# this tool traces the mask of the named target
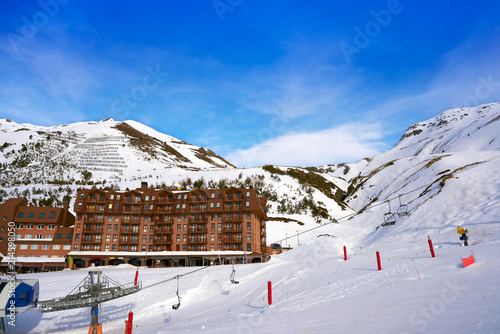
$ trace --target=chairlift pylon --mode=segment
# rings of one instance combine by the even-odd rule
[[[236,281],[235,278],[235,273],[234,264],[235,260],[233,257],[232,264],[232,272],[230,278],[231,283],[234,284],[239,284],[239,281]]]
[[[179,295],[179,287],[180,275],[178,275],[177,277],[176,275],[177,281],[177,287],[176,294],[178,298],[178,303],[173,305],[172,304],[172,309],[176,310],[179,309],[181,302],[181,297]]]

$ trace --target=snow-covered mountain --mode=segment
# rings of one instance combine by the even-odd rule
[[[280,166],[265,166],[261,168],[212,170],[207,171],[176,168],[154,171],[145,179],[168,183],[181,179],[186,186],[205,185],[222,187],[232,183],[254,187],[270,198],[269,216],[281,217],[282,221],[270,220],[267,227],[269,242],[288,237],[283,243],[295,247],[290,251],[275,256],[267,263],[234,266],[239,284],[230,283],[231,266],[209,266],[202,271],[191,268],[140,268],[138,273],[144,289],[136,294],[105,303],[101,310],[105,331],[121,332],[129,309],[134,311],[134,333],[188,332],[213,333],[227,332],[244,333],[448,333],[499,333],[500,286],[497,281],[500,274],[500,195],[499,102],[478,107],[449,110],[430,120],[411,126],[391,151],[350,164],[331,165],[306,169]],[[18,325],[9,329],[14,333],[37,332],[75,333],[87,330],[89,322],[88,309],[76,309],[50,314],[28,311],[18,316]],[[40,300],[64,296],[83,279],[88,269],[19,276],[40,279]],[[106,274],[120,282],[132,282],[136,268],[119,267],[102,268]],[[456,232],[459,225],[469,229],[470,247],[464,247]],[[324,223],[330,219],[312,217],[312,211],[324,211],[338,220],[333,224],[316,224],[317,218]],[[174,311],[171,306],[178,302],[175,278],[181,275],[180,285],[181,307]],[[465,268],[460,260],[473,254],[477,263]],[[268,306],[266,286],[272,280],[273,304]],[[389,211],[395,219],[393,225],[382,226]],[[128,179],[119,183],[120,187],[137,186],[136,181]],[[382,271],[377,270],[375,251],[380,251]],[[428,237],[432,239],[436,257],[430,255]],[[343,259],[343,246],[347,248],[348,260]],[[288,218],[302,221],[301,225]],[[314,206],[307,206],[312,199]]]
[[[54,127],[43,127],[0,120],[0,201],[12,197],[23,196],[36,205],[61,205],[63,196],[73,197],[78,187],[93,186],[122,188],[137,188],[140,181],[146,181],[153,187],[170,186],[177,182],[186,188],[224,187],[231,186],[255,188],[261,195],[268,197],[268,216],[272,219],[268,224],[268,242],[289,238],[285,243],[293,245],[300,237],[290,237],[313,227],[360,213],[375,217],[369,228],[373,230],[383,222],[384,213],[397,211],[401,204],[405,204],[412,214],[424,203],[430,202],[463,173],[487,167],[498,169],[499,139],[500,102],[474,107],[448,110],[429,120],[410,126],[396,146],[387,152],[354,163],[305,168],[281,166],[267,166],[244,169],[236,168],[209,150],[193,146],[134,121],[118,122],[110,119],[99,122],[78,123]],[[398,221],[404,221],[405,217],[395,216]]]
[[[109,119],[98,122],[77,123],[51,127],[45,127],[28,124],[19,124],[7,119],[0,119],[0,162],[2,166],[0,182],[5,188],[12,185],[46,183],[71,184],[78,181],[87,181],[122,180],[133,174],[139,175],[148,173],[152,170],[176,167],[194,170],[220,168],[229,169],[235,167],[208,149],[195,146],[159,132],[136,121],[119,122]]]

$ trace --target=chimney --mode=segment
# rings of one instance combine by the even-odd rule
[[[148,183],[146,182],[141,182],[141,191],[144,191],[148,189]]]
[[[65,200],[63,200],[63,208],[61,225],[66,226],[66,221],[69,208],[69,201]]]

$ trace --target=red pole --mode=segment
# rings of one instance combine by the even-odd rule
[[[138,268],[137,268],[135,276],[134,285],[135,287],[137,285],[138,277]]]
[[[343,247],[344,253],[344,259],[346,262],[347,259],[347,255],[346,246]]]
[[[379,271],[382,270],[381,266],[381,262],[380,255],[379,251],[376,252],[377,259],[378,269]]]
[[[133,313],[134,312],[130,311],[128,316],[127,329],[127,334],[132,334],[133,320]]]
[[[271,281],[268,281],[268,304],[271,305],[272,303],[272,285]]]
[[[428,235],[428,241],[430,249],[431,254],[434,259],[435,255],[435,254],[433,246],[432,241]]]

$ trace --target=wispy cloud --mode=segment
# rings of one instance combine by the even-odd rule
[[[383,136],[381,124],[348,123],[343,125],[325,130],[310,132],[288,133],[255,145],[247,149],[240,149],[229,153],[226,157],[229,161],[240,167],[251,167],[265,164],[286,165],[313,166],[344,162],[353,162],[382,152],[385,148],[384,144],[380,141]]]

